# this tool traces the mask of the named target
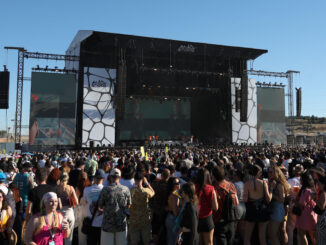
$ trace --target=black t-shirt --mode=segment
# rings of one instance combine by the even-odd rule
[[[74,187],[75,188],[77,187],[79,175],[83,172],[82,171],[81,169],[74,169],[70,171],[69,176],[69,180],[68,184]]]
[[[43,184],[36,187],[30,191],[28,196],[28,200],[33,203],[32,208],[32,214],[35,214],[40,212],[40,205],[43,195],[48,192],[56,192],[56,188],[53,186],[47,184]]]
[[[182,213],[182,217],[180,225],[180,227],[184,227],[190,229],[190,232],[184,232],[182,236],[183,240],[182,244],[197,245],[199,241],[198,232],[197,233],[198,221],[198,205],[193,203],[189,202],[185,204],[185,207]]]

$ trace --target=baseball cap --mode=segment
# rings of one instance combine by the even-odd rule
[[[102,169],[98,169],[96,172],[94,177],[98,179],[102,179],[105,178],[105,173]]]
[[[111,170],[110,173],[111,176],[115,176],[120,177],[121,175],[121,171],[119,169],[115,168]]]
[[[2,181],[6,180],[6,175],[2,172],[0,172],[0,181]]]

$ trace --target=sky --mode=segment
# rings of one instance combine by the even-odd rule
[[[326,89],[325,76],[324,72],[326,68],[326,1],[320,0],[309,1],[295,0],[204,0],[200,1],[188,0],[167,0],[163,1],[149,0],[121,0],[117,1],[109,0],[64,0],[49,1],[39,0],[1,1],[0,14],[0,70],[3,70],[2,65],[6,65],[10,73],[10,97],[7,121],[11,133],[15,114],[17,71],[17,51],[5,51],[4,46],[15,46],[24,47],[27,51],[64,54],[78,30],[90,30],[198,42],[263,49],[267,49],[268,53],[261,56],[254,61],[253,68],[259,70],[282,72],[289,70],[295,70],[300,71],[300,75],[294,75],[294,87],[302,87],[302,115],[313,115],[326,118],[326,110],[324,101]],[[65,63],[60,62],[29,59],[25,59],[24,77],[31,77],[31,68],[37,65],[53,67],[57,66],[63,68]],[[29,119],[30,88],[31,80],[24,81],[22,125],[28,125]],[[0,131],[6,128],[6,110],[0,110]],[[266,78],[260,77],[258,81],[287,83],[285,79]],[[27,129],[22,131],[27,134]]]

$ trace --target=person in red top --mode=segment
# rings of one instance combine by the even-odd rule
[[[196,182],[196,193],[199,199],[198,207],[199,213],[198,230],[200,237],[200,244],[211,245],[213,244],[214,224],[212,216],[213,210],[215,211],[218,210],[218,204],[216,194],[214,188],[211,184],[211,180],[209,170],[202,168],[198,170]]]
[[[225,179],[225,172],[223,167],[219,166],[215,166],[212,171],[215,180],[214,185],[215,190],[218,202],[219,209],[213,214],[213,218],[215,226],[214,236],[216,240],[216,244],[223,245],[232,245],[234,237],[235,229],[234,231],[235,224],[234,226],[234,221],[232,222],[225,221],[223,218],[224,204],[225,198],[230,191],[231,195],[234,205],[238,205],[239,203],[236,192],[235,186],[230,182]]]

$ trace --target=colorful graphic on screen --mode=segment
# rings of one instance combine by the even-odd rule
[[[74,74],[60,74],[50,73],[32,72],[32,78],[31,93],[29,137],[29,144],[34,145],[75,145],[76,117],[76,79]]]
[[[184,136],[186,137],[190,136],[190,100],[187,98],[163,98],[142,98],[134,97],[131,99],[127,99],[126,102],[124,119],[120,123],[120,140],[144,140],[149,138],[149,136],[159,136],[159,140],[168,139],[179,139]]]

